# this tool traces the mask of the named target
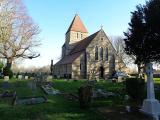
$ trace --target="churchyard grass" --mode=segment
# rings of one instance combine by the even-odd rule
[[[81,109],[78,101],[74,101],[67,99],[62,95],[47,95],[39,88],[33,91],[28,85],[28,80],[24,80],[18,81],[14,79],[12,79],[8,82],[11,84],[11,87],[8,87],[9,90],[14,91],[16,90],[18,97],[26,97],[41,96],[45,95],[48,99],[47,103],[38,104],[34,105],[18,105],[12,106],[8,104],[4,101],[0,100],[0,120],[75,120],[73,119],[80,120],[103,120],[106,115],[99,112],[98,109],[101,108],[108,108],[112,110],[113,109],[119,111],[119,109],[123,108],[127,104],[124,100],[125,92],[124,87],[125,89],[125,85],[122,83],[113,83],[110,81],[106,81],[102,80],[96,83],[95,84],[94,89],[103,89],[101,90],[112,92],[116,94],[117,95],[113,97],[103,98],[94,99],[91,104],[91,107],[87,109]],[[81,80],[75,81],[68,81],[64,80],[54,79],[53,82],[53,87],[65,93],[73,93],[78,95],[78,88],[86,84],[86,81]],[[121,115],[119,113],[115,113],[118,115],[112,114],[108,116],[115,119],[112,120],[117,120],[117,119],[121,120],[119,115]],[[4,82],[3,80],[0,80],[0,92],[4,91],[5,90],[2,86]],[[160,83],[160,79],[155,79],[156,83]],[[131,102],[130,105],[134,106],[134,103]],[[133,116],[135,116],[134,113]],[[122,117],[123,119],[123,114]]]
[[[45,95],[41,89],[35,90],[37,91],[33,93],[27,85],[27,81],[25,80],[18,81],[14,80],[10,80],[9,83],[12,85],[8,89],[13,91],[16,90],[18,97],[34,96],[38,96],[43,95],[47,96],[49,102],[40,104],[32,105],[19,105],[13,106],[6,104],[8,103],[1,100],[0,101],[0,120],[71,120],[75,119],[80,120],[91,120],[89,119],[97,120],[101,120],[102,118],[103,117],[99,115],[101,114],[95,114],[93,110],[88,109],[82,110],[84,109],[80,109],[79,104],[78,102],[70,101],[64,98],[63,96],[59,95],[49,96]],[[63,80],[53,80],[55,84],[54,83],[55,88],[58,88],[66,92],[76,92],[76,89],[84,83],[85,82],[66,82]],[[3,82],[4,81],[0,80],[0,86],[2,86]],[[1,87],[1,91],[4,91],[3,87],[2,89]]]

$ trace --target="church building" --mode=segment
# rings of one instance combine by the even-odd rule
[[[105,78],[111,76],[118,69],[116,64],[118,63],[118,58],[116,54],[116,52],[114,48],[103,29],[102,28],[96,32],[88,36],[88,32],[86,28],[78,15],[76,14],[74,18],[65,35],[65,42],[62,47],[62,54],[61,58],[54,66],[54,76],[60,78],[84,79],[86,79],[90,78],[94,76],[101,78]]]

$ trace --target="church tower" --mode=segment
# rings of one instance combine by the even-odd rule
[[[65,38],[65,43],[62,47],[62,57],[63,57],[69,54],[69,53],[75,46],[78,42],[82,40],[88,36],[88,32],[80,18],[77,14],[76,14],[72,22],[71,23],[71,24],[66,33]]]

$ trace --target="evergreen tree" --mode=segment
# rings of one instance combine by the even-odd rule
[[[135,63],[138,65],[144,64],[152,62],[159,62],[160,60],[160,46],[159,48],[160,42],[160,0],[151,0],[147,2],[146,3],[144,6],[140,5],[137,6],[135,11],[133,12],[132,13],[131,20],[129,24],[129,28],[127,32],[124,33],[125,37],[124,42],[125,40],[125,50],[128,55],[134,55],[136,58]]]

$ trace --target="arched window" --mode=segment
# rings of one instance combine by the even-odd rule
[[[100,51],[100,57],[102,61],[103,59],[103,48],[101,46]]]
[[[95,60],[98,60],[98,47],[96,45],[95,50]]]
[[[106,48],[106,51],[105,56],[107,62],[108,60],[108,48]]]

